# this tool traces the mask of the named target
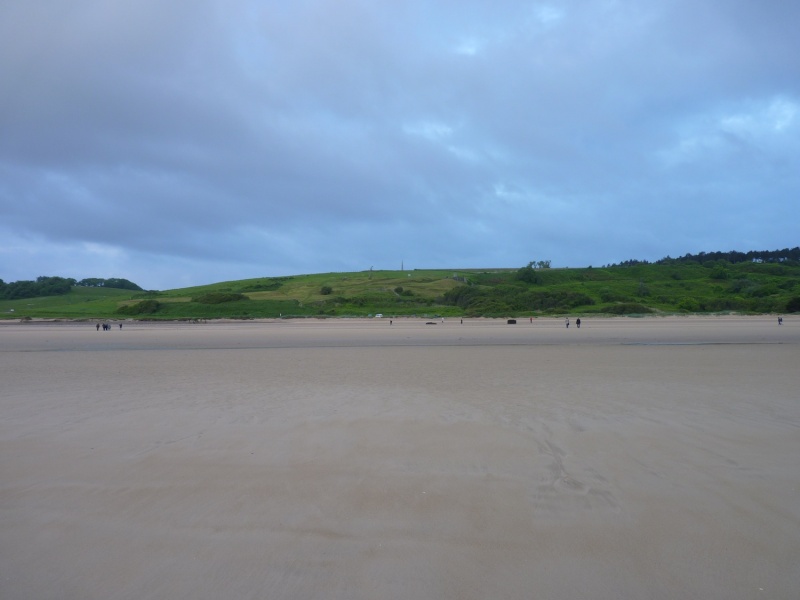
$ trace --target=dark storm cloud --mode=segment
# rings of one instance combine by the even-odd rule
[[[575,266],[704,250],[776,248],[797,245],[796,233],[780,214],[796,206],[800,171],[800,49],[792,28],[800,11],[792,2],[525,2],[403,2],[396,6],[364,1],[109,3],[85,0],[67,3],[10,1],[0,6],[0,229],[0,277],[10,280],[49,274],[128,277],[150,288],[269,274],[406,266],[518,266],[534,258]]]

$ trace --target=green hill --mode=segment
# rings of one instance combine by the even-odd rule
[[[148,292],[104,287],[73,286],[67,294],[0,301],[0,318],[121,319],[184,319],[370,316],[374,314],[432,316],[485,316],[494,317],[567,314],[602,314],[611,315],[738,312],[742,314],[800,312],[800,261],[756,262],[750,260],[734,263],[719,258],[701,263],[690,259],[666,259],[653,264],[634,261],[608,267],[559,269],[528,267],[509,269],[381,271],[315,274],[230,281],[197,287]]]

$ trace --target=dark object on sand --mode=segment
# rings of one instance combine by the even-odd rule
[[[507,324],[512,325],[510,324],[515,324],[517,323],[516,319],[508,319],[507,322]]]

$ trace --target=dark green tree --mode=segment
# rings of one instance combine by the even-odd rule
[[[516,280],[525,282],[531,284],[537,284],[540,280],[538,275],[535,271],[534,266],[535,263],[532,260],[528,265],[519,269],[516,274],[515,277]]]

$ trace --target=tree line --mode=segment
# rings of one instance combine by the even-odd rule
[[[120,278],[109,278],[105,279],[99,278],[85,278],[73,284],[80,287],[101,287],[119,289],[124,289],[138,291],[144,291],[140,286],[126,279]]]
[[[73,286],[102,287],[143,291],[139,286],[125,279],[116,278],[104,279],[93,278],[77,281],[73,278],[66,278],[55,276],[40,276],[35,280],[23,280],[7,283],[0,279],[0,299],[11,300],[68,294]]]
[[[743,252],[737,251],[730,251],[700,252],[696,254],[687,253],[683,256],[675,258],[668,256],[651,263],[649,261],[632,259],[609,265],[609,267],[622,266],[634,266],[652,264],[666,265],[697,264],[701,265],[723,261],[733,264],[746,262],[771,263],[800,262],[800,247],[768,251],[764,250]]]

